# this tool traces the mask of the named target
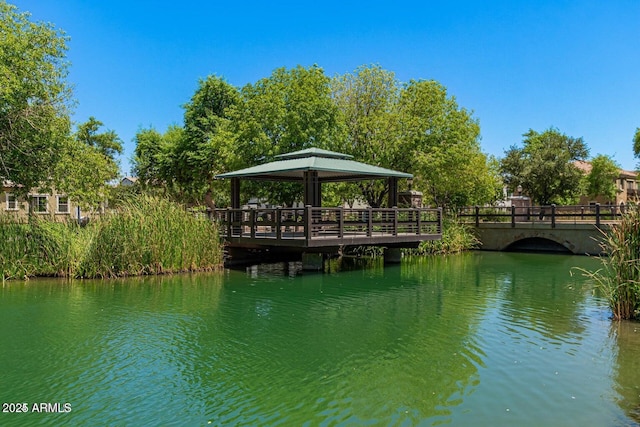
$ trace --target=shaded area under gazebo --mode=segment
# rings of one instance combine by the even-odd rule
[[[220,179],[231,179],[231,208],[215,210],[215,217],[219,221],[221,232],[229,248],[261,249],[295,252],[336,252],[342,246],[384,246],[389,248],[416,247],[421,241],[442,239],[442,213],[440,209],[417,208],[398,208],[398,180],[412,178],[411,174],[391,170],[354,161],[350,155],[314,148],[279,155],[276,161],[216,176]],[[387,179],[389,184],[388,208],[367,208],[355,209],[322,206],[322,183],[366,180]],[[301,182],[304,190],[304,208],[260,208],[242,209],[240,203],[240,180]]]

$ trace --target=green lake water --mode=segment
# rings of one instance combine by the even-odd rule
[[[477,252],[455,256],[403,259],[401,265],[383,267],[380,262],[331,261],[326,273],[300,273],[295,263],[263,265],[217,273],[106,281],[35,280],[5,283],[0,289],[0,379],[0,426],[62,425],[131,426],[281,425],[286,426],[638,426],[640,421],[640,323],[611,321],[605,301],[593,293],[593,285],[572,267],[596,268],[597,260],[577,256]]]

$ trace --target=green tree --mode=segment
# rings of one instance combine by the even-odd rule
[[[91,116],[87,122],[79,124],[73,139],[69,139],[61,153],[61,157],[55,168],[55,182],[58,189],[63,191],[85,209],[94,209],[106,200],[110,182],[117,178],[119,174],[119,166],[115,155],[122,153],[122,141],[113,130],[100,131],[103,123]]]
[[[50,183],[70,132],[69,112],[71,103],[71,90],[66,81],[68,70],[66,56],[68,36],[50,24],[30,22],[28,13],[21,13],[12,5],[0,0],[0,176],[17,184],[16,192],[26,193],[32,188],[46,185]]]
[[[542,205],[562,202],[576,197],[580,191],[582,173],[572,162],[585,159],[588,155],[588,149],[582,139],[570,137],[553,128],[551,128],[541,133],[531,130],[524,134],[523,147],[512,146],[505,152],[505,156],[500,162],[500,168],[505,184],[513,190],[520,184],[526,193],[536,202]]]
[[[100,153],[115,163],[117,163],[116,155],[122,154],[123,149],[122,145],[122,141],[113,130],[107,130],[99,134],[99,129],[103,126],[103,122],[99,121],[94,117],[90,117],[87,122],[78,125],[75,135],[75,138],[80,142],[95,149]]]
[[[619,165],[610,157],[606,155],[596,155],[591,161],[591,171],[584,177],[585,183],[585,190],[586,194],[593,198],[598,196],[602,196],[609,200],[615,200],[617,192],[616,180],[619,175]]]
[[[215,175],[228,171],[230,166],[237,164],[235,160],[245,154],[242,149],[235,144],[236,136],[233,131],[232,112],[241,102],[239,91],[222,78],[215,76],[210,76],[200,81],[198,88],[185,108],[183,132],[180,136],[175,128],[165,136],[164,166],[171,164],[172,174],[176,184],[181,190],[184,196],[196,200],[204,199],[205,203],[211,208],[215,207],[214,194],[220,191],[222,183],[215,181]]]
[[[235,123],[236,144],[242,149],[233,151],[248,158],[244,166],[254,165],[260,161],[274,160],[277,155],[312,147],[327,148],[330,143],[343,140],[344,126],[338,109],[331,98],[330,80],[319,66],[312,66],[308,68],[298,66],[292,69],[280,68],[275,70],[270,77],[261,79],[257,83],[245,85],[241,92],[244,100],[242,111],[238,108]],[[266,188],[262,186],[248,186],[255,195],[262,195],[272,203],[283,203],[289,205],[302,199],[302,185],[277,183]]]
[[[403,89],[401,95],[400,121],[402,125],[402,142],[400,151],[396,156],[402,156],[400,164],[416,175],[416,185],[425,190],[426,202],[438,206],[451,207],[494,202],[501,191],[501,181],[494,162],[490,162],[486,155],[482,153],[479,141],[480,135],[480,127],[478,122],[467,109],[459,107],[454,97],[448,96],[446,88],[437,81],[422,80],[409,82]]]
[[[160,189],[167,195],[173,195],[180,199],[183,192],[182,186],[176,181],[176,176],[181,173],[178,152],[184,137],[184,128],[172,124],[163,135],[153,128],[139,130],[134,138],[136,145],[132,166],[134,174],[138,177],[141,187],[147,190]]]
[[[118,173],[118,165],[94,148],[75,140],[69,140],[62,152],[61,159],[56,165],[55,173],[57,189],[65,193],[85,210],[94,211],[107,198],[109,188],[108,184]]]
[[[400,89],[394,73],[383,69],[378,65],[360,66],[354,72],[335,77],[331,83],[333,98],[341,113],[347,129],[345,141],[338,139],[330,141],[330,146],[333,150],[353,155],[355,159],[362,162],[405,172],[410,170],[411,162],[406,160],[413,154],[405,151],[404,142],[401,137],[398,110]],[[380,207],[384,202],[389,190],[387,180],[373,180],[371,181],[361,181],[357,183],[364,198],[372,207]]]
[[[134,138],[135,146],[132,168],[134,175],[138,177],[141,186],[146,187],[164,182],[164,178],[162,175],[161,154],[163,150],[163,136],[154,128],[139,129]]]

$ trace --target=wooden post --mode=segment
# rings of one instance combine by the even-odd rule
[[[278,208],[276,210],[276,239],[281,241],[282,237],[281,223],[282,215],[282,209]]]
[[[343,207],[339,207],[338,212],[337,210],[338,219],[338,223],[339,227],[338,232],[338,237],[343,239],[344,235],[344,211]]]
[[[398,234],[398,210],[397,206],[393,206],[393,231],[392,235],[397,236]]]
[[[304,225],[305,223],[304,230],[305,240],[309,241],[311,238],[312,234],[311,230],[312,226],[312,207],[311,205],[307,205],[305,206],[304,215]]]
[[[227,237],[230,238],[232,237],[232,224],[233,218],[231,208],[227,208],[226,215],[227,225]]]
[[[475,206],[475,221],[476,227],[479,227],[479,210],[480,210],[479,206]]]
[[[557,205],[553,204],[551,206],[551,227],[554,228],[555,228],[556,224],[556,216],[555,218],[556,212],[556,206]]]
[[[598,203],[596,203],[595,207],[596,223],[596,227],[600,227],[600,204]]]
[[[511,224],[512,228],[515,228],[515,206],[512,205],[511,208]]]
[[[240,207],[240,182],[239,178],[235,177],[231,179],[231,207],[235,209],[239,209]]]
[[[417,235],[421,235],[421,215],[421,211],[420,209],[416,209],[417,219]]]
[[[368,208],[367,211],[367,217],[368,221],[367,228],[367,236],[370,237],[372,236],[373,226],[372,212],[372,208]]]
[[[396,177],[389,177],[388,180],[389,191],[388,196],[388,207],[397,206],[398,204],[398,178]]]
[[[257,226],[256,221],[256,212],[255,208],[250,210],[250,215],[249,219],[250,223],[250,236],[253,240],[256,236],[256,230]]]
[[[437,214],[438,218],[438,227],[439,233],[437,234],[442,234],[443,230],[443,211],[442,207],[439,207],[437,208],[438,212]]]

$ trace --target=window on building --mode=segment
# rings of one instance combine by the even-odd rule
[[[57,196],[57,213],[69,213],[69,204],[68,197],[66,196]]]
[[[48,212],[48,197],[45,195],[34,195],[31,200],[32,202],[32,208],[33,212],[38,213],[44,213]]]
[[[18,210],[18,206],[17,199],[15,195],[15,194],[10,193],[6,193],[6,210]]]

